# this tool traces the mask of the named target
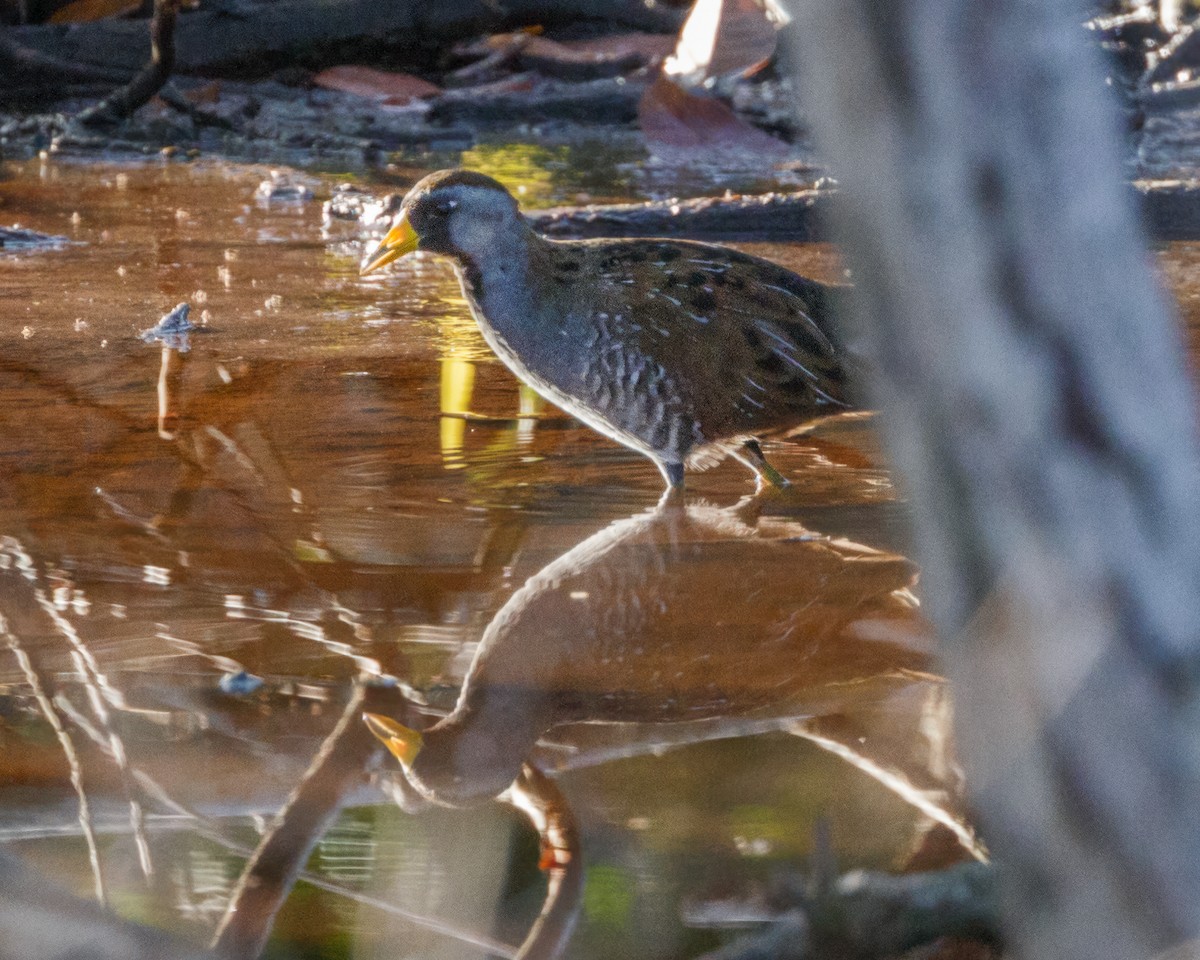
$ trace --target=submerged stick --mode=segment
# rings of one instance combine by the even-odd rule
[[[211,944],[213,951],[232,960],[252,960],[260,955],[268,939],[276,915],[286,899],[311,852],[341,809],[342,801],[351,788],[360,781],[370,760],[381,747],[358,719],[371,692],[360,685],[354,692],[337,725],[322,745],[309,768],[253,854],[241,876]]]
[[[478,932],[462,928],[442,920],[413,911],[338,883],[308,869],[301,869],[296,878],[317,889],[371,908],[451,939],[485,949],[493,956],[508,960],[516,957],[516,952]],[[193,822],[197,833],[238,857],[248,860],[254,855],[254,850],[237,840],[232,830],[220,819],[211,817],[176,799],[158,781],[136,766],[132,771],[135,782],[145,798],[163,809]],[[112,758],[111,749],[104,736],[61,692],[52,702],[100,751]]]
[[[112,724],[108,704],[122,710],[125,706],[124,696],[113,687],[72,623],[58,611],[43,587],[34,585],[32,589],[33,599],[69,646],[71,659],[81,677],[93,712],[108,737],[130,811],[130,818],[141,868],[147,880],[153,872],[149,847],[145,834],[144,811],[133,789],[128,759],[123,742]],[[38,581],[33,559],[16,538],[7,536],[1,541],[17,567],[33,585]]]
[[[47,879],[7,852],[0,855],[0,944],[5,958],[37,958],[43,960],[213,960],[209,954],[183,942],[171,934],[118,917],[94,903],[80,898]]]
[[[53,731],[60,745],[68,766],[70,781],[77,797],[78,807],[78,820],[87,846],[89,862],[93,877],[96,900],[102,906],[107,906],[108,900],[87,793],[84,787],[82,768],[72,737],[63,724],[48,695],[40,673],[8,624],[6,617],[0,612],[0,636],[15,656],[41,712]]]

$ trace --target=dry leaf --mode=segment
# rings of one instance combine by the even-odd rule
[[[360,66],[345,65],[330,68],[319,73],[312,80],[318,86],[351,94],[390,105],[403,105],[418,99],[441,93],[440,87],[410,74],[382,71]]]
[[[612,56],[640,55],[650,64],[658,63],[670,55],[676,45],[676,38],[668,34],[652,34],[635,32],[602,35],[594,38],[558,42],[557,46],[580,52]]]
[[[548,76],[571,80],[585,80],[615,76],[631,72],[645,65],[646,59],[640,51],[632,50],[615,53],[599,49],[590,49],[585,46],[571,46],[541,37],[531,37],[518,53],[518,59],[522,68],[536,70]]]
[[[203,86],[184,91],[184,97],[194,104],[201,105],[211,105],[220,102],[222,89],[220,81],[215,80]]]
[[[73,23],[94,21],[128,14],[140,9],[141,2],[126,0],[76,0],[56,10],[49,18],[49,23]]]
[[[639,122],[647,144],[653,148],[696,150],[711,149],[758,155],[768,159],[787,151],[787,145],[741,119],[724,103],[711,97],[689,93],[666,76],[660,75],[643,94],[638,107]]]

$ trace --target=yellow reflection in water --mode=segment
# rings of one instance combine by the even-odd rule
[[[567,146],[549,147],[524,143],[504,144],[482,144],[463,152],[461,162],[463,167],[477,170],[493,177],[514,193],[524,206],[536,206],[550,202],[553,196],[553,170],[565,166],[568,160]]]
[[[521,383],[519,387],[518,414],[519,418],[517,430],[519,436],[526,439],[532,437],[536,426],[536,421],[543,413],[547,405],[546,401],[527,384]]]
[[[444,465],[448,469],[459,469],[465,466],[462,455],[466,425],[465,414],[469,413],[475,381],[475,363],[449,354],[441,360],[440,397],[440,407],[442,415],[440,425],[440,447]]]
[[[440,364],[440,447],[444,466],[448,469],[460,469],[466,465],[463,454],[467,421],[473,413],[472,404],[476,379],[476,364],[480,359],[493,357],[473,319],[466,313],[465,301],[459,300],[464,309],[446,313],[438,319]],[[513,449],[515,442],[525,442],[533,436],[537,419],[545,410],[545,401],[529,386],[518,383],[516,412],[517,422],[515,431],[506,431],[498,437],[492,451]]]
[[[437,318],[438,338],[438,351],[442,359],[455,358],[476,362],[487,359],[491,359],[494,355],[483,339],[476,323],[469,313],[466,302],[457,292],[457,281],[453,281],[455,285],[455,294],[443,296],[438,306],[440,313]]]

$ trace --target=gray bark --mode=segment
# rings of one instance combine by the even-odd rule
[[[1003,869],[1008,937],[1023,957],[1146,958],[1200,931],[1200,719],[1196,687],[1200,632],[1200,521],[1195,398],[1183,365],[1179,331],[1154,282],[1118,158],[1119,133],[1094,51],[1085,46],[1072,5],[1041,0],[794,1],[804,84],[814,130],[843,188],[836,227],[855,275],[861,334],[877,358],[881,376],[872,386],[890,451],[912,494],[927,608],[942,634],[947,667],[956,687],[958,731],[986,837]]]

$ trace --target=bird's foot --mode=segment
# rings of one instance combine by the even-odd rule
[[[677,462],[656,461],[655,462],[667,483],[669,490],[677,489],[682,490],[684,482],[685,472],[683,463]]]

